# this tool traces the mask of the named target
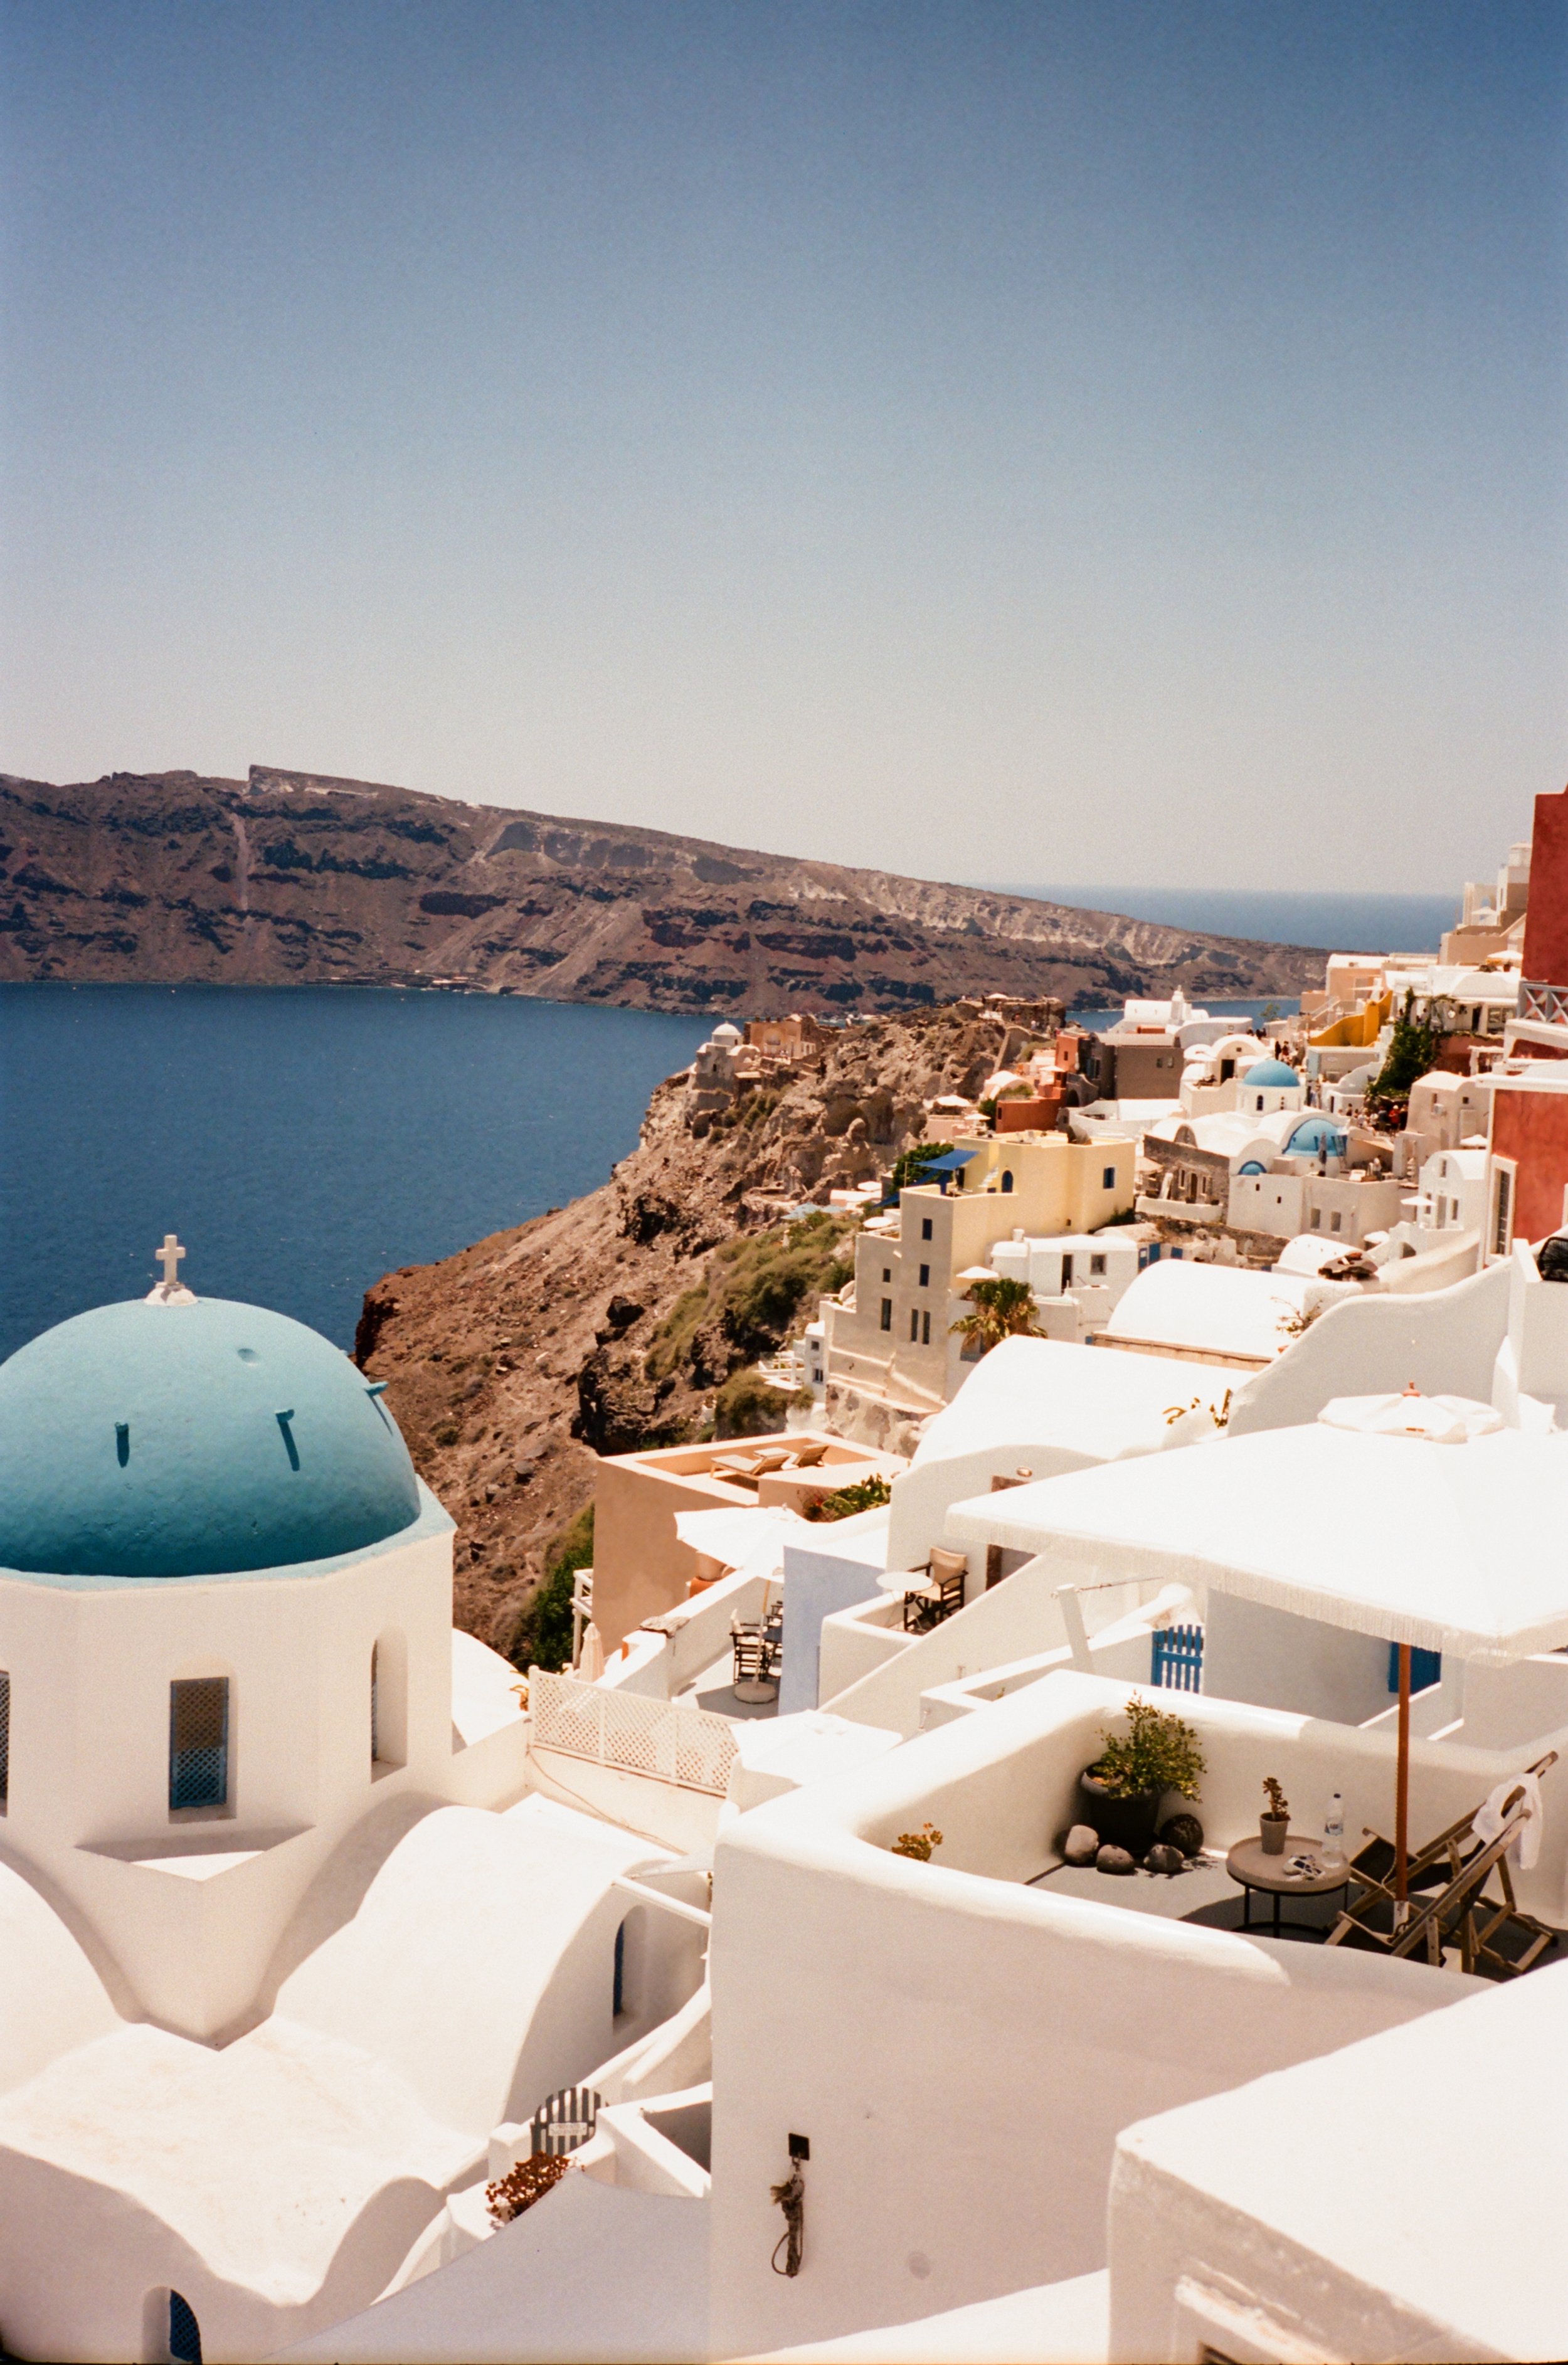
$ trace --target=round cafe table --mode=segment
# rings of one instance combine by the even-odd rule
[[[1244,1891],[1243,1930],[1252,1929],[1250,1900],[1254,1889],[1272,1899],[1271,1934],[1278,1939],[1283,1930],[1294,1929],[1321,1934],[1320,1924],[1298,1921],[1281,1922],[1282,1899],[1288,1897],[1316,1897],[1349,1891],[1350,1865],[1306,1874],[1288,1870],[1293,1858],[1308,1855],[1321,1867],[1322,1843],[1287,1833],[1282,1855],[1265,1855],[1260,1837],[1254,1836],[1235,1844],[1226,1854],[1226,1870]]]

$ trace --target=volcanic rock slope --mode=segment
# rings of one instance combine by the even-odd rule
[[[0,775],[0,981],[410,984],[448,983],[572,1002],[763,1015],[792,1009],[886,1011],[935,1004],[977,990],[1054,996],[1084,1009],[1147,990],[1233,997],[1296,992],[1321,973],[1320,953],[1208,936],[1014,896],[750,852],[645,829],[579,822],[255,766],[244,782],[175,772],[62,787]]]
[[[960,1004],[843,1029],[820,1065],[761,1084],[699,1140],[687,1123],[684,1074],[655,1090],[638,1146],[598,1192],[432,1265],[391,1272],[367,1292],[354,1353],[368,1373],[387,1383],[387,1398],[420,1472],[457,1519],[456,1622],[504,1651],[543,1568],[552,1537],[592,1496],[597,1454],[698,1433],[724,1379],[815,1314],[814,1292],[790,1306],[788,1289],[752,1293],[743,1307],[723,1282],[742,1270],[734,1257],[797,1244],[796,1257],[833,1257],[834,1240],[778,1220],[778,1199],[887,1173],[900,1153],[930,1133],[926,1102],[947,1092],[970,1093],[1033,1037],[1022,1026]]]

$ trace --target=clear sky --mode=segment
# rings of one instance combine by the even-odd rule
[[[597,3],[593,0],[29,0],[0,10],[4,768],[48,778],[274,762],[948,878],[1436,890],[1487,869],[1568,768],[1564,688],[1564,183],[1568,0],[887,0]]]

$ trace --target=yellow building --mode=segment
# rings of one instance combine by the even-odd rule
[[[1089,1234],[1134,1210],[1137,1144],[1129,1138],[1105,1138],[1088,1145],[1054,1133],[1011,1135],[961,1145],[938,1162],[941,1179],[902,1191],[897,1231],[864,1230],[857,1239],[853,1299],[823,1302],[827,1379],[857,1384],[917,1410],[950,1401],[969,1369],[951,1326],[969,1310],[962,1274],[988,1264],[991,1249],[1002,1239]]]

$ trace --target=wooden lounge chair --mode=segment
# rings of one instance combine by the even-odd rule
[[[1446,1949],[1457,1949],[1462,1971],[1496,1978],[1514,1977],[1529,1968],[1555,1941],[1554,1930],[1518,1909],[1507,1856],[1528,1816],[1523,1784],[1504,1802],[1505,1824],[1497,1838],[1462,1853],[1478,1809],[1410,1861],[1439,1876],[1439,1885],[1412,1896],[1404,1927],[1396,1927],[1392,1889],[1374,1877],[1366,1895],[1339,1915],[1326,1943],[1383,1952],[1394,1957],[1409,1957],[1422,1951],[1430,1964],[1441,1966]],[[1502,1891],[1501,1900],[1486,1895],[1487,1884],[1495,1877]],[[1551,1752],[1532,1771],[1544,1771],[1556,1758]],[[1389,1927],[1380,1928],[1370,1917],[1375,1911],[1380,1922],[1386,1906]]]
[[[1349,1869],[1357,1890],[1339,1919],[1371,1924],[1394,1904],[1395,1848],[1392,1841],[1367,1827],[1362,1846],[1350,1861]],[[1442,1887],[1457,1877],[1478,1847],[1473,1833],[1474,1818],[1480,1810],[1480,1802],[1421,1849],[1406,1856],[1406,1890],[1412,1895]],[[1525,1770],[1539,1780],[1556,1763],[1557,1752],[1550,1751]]]
[[[827,1450],[825,1440],[819,1440],[797,1449],[793,1460],[793,1467],[798,1470],[814,1469],[822,1463]]]
[[[964,1607],[968,1566],[965,1555],[936,1547],[927,1559],[924,1580],[903,1592],[903,1631],[910,1633],[925,1633]]]

